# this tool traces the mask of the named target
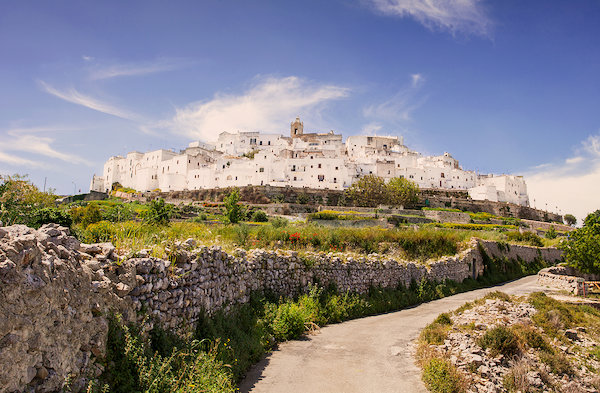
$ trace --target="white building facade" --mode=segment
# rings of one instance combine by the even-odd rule
[[[90,190],[108,192],[114,183],[140,191],[169,191],[237,187],[252,185],[285,186],[343,190],[363,175],[374,174],[388,180],[395,177],[403,177],[415,182],[422,188],[429,188],[468,191],[471,199],[514,203],[529,206],[525,180],[521,176],[505,175],[479,175],[472,171],[463,170],[449,152],[439,156],[424,156],[406,147],[402,138],[385,136],[349,136],[344,143],[341,134],[330,133],[304,133],[304,126],[298,117],[291,124],[289,137],[276,134],[263,134],[256,132],[222,132],[215,143],[193,142],[185,149],[178,153],[163,149],[145,153],[131,152],[126,157],[118,156],[111,157],[104,165],[102,176],[93,175]]]

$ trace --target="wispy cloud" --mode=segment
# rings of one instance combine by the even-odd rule
[[[484,36],[489,36],[492,28],[492,22],[488,16],[483,4],[483,0],[366,0],[376,11],[385,15],[401,17],[411,17],[413,18],[431,30],[437,29],[450,31],[453,34],[459,32]]]
[[[350,91],[345,87],[312,83],[294,76],[280,78],[274,77],[258,78],[248,90],[239,95],[227,94],[216,94],[212,100],[192,103],[183,108],[178,108],[173,118],[158,125],[168,128],[177,133],[207,141],[215,140],[220,132],[241,130],[271,132],[281,132],[284,125],[296,116],[304,112],[316,117],[325,104],[331,101],[347,97]]]
[[[91,79],[106,79],[127,76],[138,76],[174,70],[185,66],[191,64],[189,61],[178,59],[168,59],[164,58],[152,61],[136,63],[116,64],[93,70],[90,75]]]
[[[21,166],[38,167],[42,167],[44,163],[34,161],[10,154],[4,152],[0,150],[0,162],[13,166]],[[6,169],[4,173],[9,173]]]
[[[39,84],[43,90],[50,94],[69,102],[79,105],[107,114],[121,118],[135,121],[140,120],[140,116],[136,114],[116,107],[112,105],[83,94],[72,88],[63,91],[57,89],[43,81],[39,81]]]
[[[94,60],[95,58],[91,56],[86,55],[82,55],[82,59],[87,62],[90,62]]]
[[[368,118],[373,118],[380,122],[382,120],[394,123],[411,120],[412,112],[421,106],[424,102],[426,98],[418,96],[418,92],[426,79],[420,74],[412,74],[410,85],[403,87],[389,99],[379,104],[369,106],[363,109],[364,116]]]
[[[568,213],[574,214],[581,221],[588,214],[600,208],[600,200],[598,196],[600,192],[600,134],[590,136],[575,148],[575,156],[560,162],[550,163],[537,166],[527,173],[526,177],[530,198],[537,208],[547,208],[554,211],[558,207],[563,214]]]
[[[6,131],[5,136],[0,138],[0,161],[11,165],[37,167],[45,166],[45,164],[39,160],[33,160],[8,153],[9,152],[20,152],[29,153],[47,158],[57,159],[68,163],[92,166],[91,162],[75,154],[61,152],[53,147],[54,138],[47,136],[42,136],[36,135],[36,133],[52,131],[57,132],[64,131],[56,127],[33,127],[31,128],[17,128]]]
[[[381,130],[383,126],[376,122],[372,122],[365,125],[363,127],[360,132],[361,135],[376,135],[377,131]]]
[[[425,79],[422,74],[418,73],[411,75],[412,87],[415,88],[424,83]]]

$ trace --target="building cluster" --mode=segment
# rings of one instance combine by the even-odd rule
[[[467,190],[472,199],[516,203],[524,206],[529,204],[525,181],[521,176],[507,175],[482,175],[461,168],[458,161],[448,153],[438,156],[425,156],[404,146],[402,137],[368,136],[349,136],[344,143],[341,134],[329,133],[305,133],[303,123],[297,118],[291,123],[290,136],[252,132],[222,132],[215,143],[192,142],[186,149],[178,152],[163,149],[145,153],[135,152],[128,153],[126,157],[113,156],[104,165],[102,176],[93,175],[90,190],[108,192],[114,183],[140,191],[169,191],[237,187],[252,185],[284,186],[342,190],[346,188],[363,175],[374,174],[387,180],[396,177],[403,177],[415,182],[422,188]]]

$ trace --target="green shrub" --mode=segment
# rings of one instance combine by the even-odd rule
[[[70,227],[72,223],[72,219],[69,213],[63,210],[56,208],[47,207],[43,208],[34,210],[29,219],[27,225],[36,229],[40,227],[45,224],[52,223],[67,227]]]
[[[251,217],[251,221],[256,222],[268,222],[268,218],[267,214],[263,211],[262,210],[258,210],[254,212]]]
[[[547,230],[545,234],[545,238],[550,239],[554,239],[558,236],[556,231],[554,227],[553,226],[548,230]]]
[[[168,224],[172,216],[173,210],[173,205],[165,203],[164,199],[160,198],[150,202],[148,205],[148,209],[142,213],[142,217],[144,221],[150,224],[164,225]]]
[[[102,211],[101,214],[103,220],[114,222],[121,222],[130,220],[135,218],[136,214],[132,207],[128,204],[118,204],[114,206]]]
[[[287,218],[279,217],[275,217],[271,219],[271,225],[275,228],[283,228],[285,227],[289,224],[289,220],[285,219]]]
[[[98,222],[102,220],[102,215],[99,206],[95,203],[91,203],[85,206],[75,207],[70,210],[71,218],[72,216],[73,223],[80,224],[85,227],[91,224]]]
[[[497,356],[501,354],[505,356],[513,356],[520,353],[520,346],[519,337],[510,329],[503,326],[497,326],[485,332],[485,334],[478,340],[478,345],[485,349],[489,348],[492,356]]]
[[[302,194],[298,194],[296,201],[299,204],[306,204],[310,202],[310,198],[307,194],[301,193]]]
[[[433,323],[435,323],[441,325],[452,325],[452,320],[449,313],[443,313],[437,316]]]
[[[536,234],[532,232],[526,231],[524,232],[515,231],[511,232],[507,232],[506,235],[508,240],[511,241],[520,242],[528,244],[532,246],[539,247],[543,247],[543,242],[541,238]]]
[[[447,338],[447,334],[449,330],[449,326],[436,323],[432,323],[424,328],[420,336],[422,340],[428,344],[436,345],[440,345],[444,343],[445,339]]]
[[[285,302],[287,303],[280,304],[273,312],[272,328],[274,337],[279,341],[284,341],[297,338],[303,334],[305,330],[306,315],[302,308],[297,303]]]
[[[574,371],[573,367],[571,363],[566,355],[560,352],[552,350],[547,351],[542,351],[539,356],[541,361],[550,367],[551,372],[558,375],[574,375]]]
[[[235,227],[235,232],[238,244],[242,246],[245,246],[247,242],[250,233],[250,229],[248,225],[242,223]]]
[[[429,391],[436,393],[459,393],[465,391],[465,382],[457,369],[448,360],[437,358],[432,358],[424,364],[422,378]]]
[[[502,300],[508,302],[512,302],[510,295],[500,291],[494,291],[487,293],[484,297],[484,299],[497,299]]]

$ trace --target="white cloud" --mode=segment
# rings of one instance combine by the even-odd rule
[[[14,166],[19,166],[40,167],[44,164],[13,155],[0,151],[0,162]],[[8,173],[8,171],[5,172]]]
[[[424,82],[424,77],[422,76],[423,75],[418,73],[416,74],[412,74],[411,77],[412,83],[412,87],[417,87],[422,83]]]
[[[118,108],[110,104],[102,102],[96,99],[80,93],[73,88],[65,91],[61,91],[55,88],[43,81],[39,81],[40,86],[48,93],[69,102],[76,104],[110,115],[129,120],[139,120],[140,116],[131,112]]]
[[[94,165],[87,160],[74,154],[64,153],[52,147],[54,139],[46,136],[31,135],[30,133],[52,131],[56,132],[61,131],[55,127],[36,127],[34,128],[24,128],[8,130],[6,133],[7,137],[0,139],[0,162],[4,162],[14,166],[21,165],[35,167],[40,167],[45,165],[43,162],[30,160],[19,156],[7,153],[8,152],[21,152],[30,153],[48,158],[52,158],[74,164],[81,164],[90,166]]]
[[[176,133],[206,141],[213,141],[221,131],[244,131],[281,132],[283,127],[292,119],[303,112],[315,117],[326,103],[330,101],[347,97],[349,93],[349,88],[332,85],[318,85],[296,77],[292,76],[281,78],[271,77],[258,79],[253,86],[240,95],[226,94],[216,94],[212,100],[192,103],[183,108],[176,109],[176,114],[171,120],[164,122],[159,126],[167,127]]]
[[[534,168],[526,175],[526,179],[531,202],[535,201],[535,207],[545,209],[547,205],[549,210],[554,211],[558,208],[563,215],[567,213],[574,214],[581,223],[586,215],[600,208],[600,166],[600,135],[588,137],[576,150],[576,155],[559,164],[551,163]]]
[[[393,96],[387,100],[377,105],[372,105],[364,108],[363,113],[365,117],[374,118],[377,120],[386,120],[391,122],[406,121],[411,120],[412,112],[421,106],[425,99],[416,96],[425,79],[421,74],[413,74],[411,77],[411,84],[401,89]]]
[[[161,72],[169,71],[180,68],[190,63],[189,62],[176,59],[157,59],[159,60],[138,63],[120,64],[113,65],[103,68],[93,70],[91,74],[91,79],[105,79],[126,76],[135,76],[146,75]]]
[[[430,29],[436,29],[447,30],[454,34],[457,32],[468,33],[486,36],[490,34],[492,23],[482,5],[482,0],[367,0],[377,11],[386,15],[402,17],[411,17]]]
[[[378,131],[383,128],[380,124],[373,122],[374,123],[369,123],[364,126],[363,127],[360,132],[360,135],[376,135],[377,131]]]
[[[94,57],[85,55],[83,55],[82,58],[84,61],[89,62],[90,62],[94,60]]]

